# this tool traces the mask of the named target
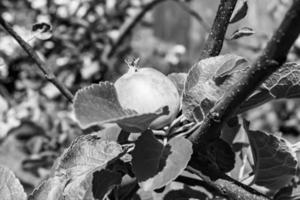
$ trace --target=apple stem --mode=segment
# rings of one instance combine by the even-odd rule
[[[133,72],[137,72],[139,68],[139,65],[138,64],[140,60],[140,58],[133,58],[131,59],[126,59],[125,62],[127,65],[129,69],[128,73],[129,71],[129,73]]]

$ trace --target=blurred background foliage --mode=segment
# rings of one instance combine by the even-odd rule
[[[31,44],[59,79],[63,83],[74,93],[83,86],[106,80],[113,81],[128,70],[124,60],[129,57],[141,57],[140,65],[144,67],[153,67],[167,74],[174,72],[186,72],[198,59],[204,41],[215,16],[219,1],[215,0],[190,0],[184,1],[176,0],[70,0],[0,0],[0,13],[13,27],[20,36]],[[83,133],[74,120],[71,106],[53,85],[46,81],[42,74],[36,68],[33,62],[18,45],[4,30],[0,28],[0,162],[14,171],[29,192],[48,174],[55,159],[74,138]],[[253,0],[249,2],[249,10],[245,19],[229,26],[226,39],[237,29],[246,26],[254,29],[254,35],[236,40],[225,40],[222,53],[233,53],[246,57],[251,64],[260,52],[281,20],[291,1],[285,0]],[[243,115],[252,122],[253,128],[282,133],[294,142],[300,132],[300,100],[289,100],[268,103]],[[53,31],[52,37],[46,40],[40,40],[32,36],[32,25],[42,22],[51,24]],[[128,25],[145,7],[151,1],[155,3],[123,40],[116,45]],[[299,38],[288,56],[288,61],[299,61],[300,55],[300,40]]]

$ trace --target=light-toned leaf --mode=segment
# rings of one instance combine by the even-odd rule
[[[18,179],[17,179],[12,171],[5,167],[0,165],[0,196],[1,200],[26,200],[27,198],[27,196],[25,192],[24,191],[23,187]]]
[[[100,82],[102,83],[92,85],[82,89],[77,92],[74,99],[74,106],[75,116],[79,123],[84,129],[92,125],[110,123],[116,123],[122,128],[129,132],[138,132],[146,130],[149,126],[152,121],[158,117],[170,113],[167,106],[161,109],[154,113],[149,113],[139,114],[135,111],[122,108],[118,100],[116,90],[113,83],[107,82]]]
[[[281,188],[288,184],[296,174],[298,163],[295,151],[293,149],[291,144],[286,140],[273,135],[268,134],[261,131],[255,131],[249,130],[249,124],[245,120],[244,126],[249,138],[254,160],[254,183],[258,185],[266,187],[273,191],[276,191]]]
[[[238,81],[242,74],[248,70],[248,64],[246,60],[242,57],[236,55],[230,54],[204,59],[194,65],[190,70],[186,79],[183,95],[183,103],[182,107],[184,116],[191,120],[202,121],[204,116],[214,105],[217,101],[221,99],[228,90],[233,85]]]
[[[148,130],[141,135],[136,142],[136,146],[132,153],[133,160],[132,161],[132,167],[141,187],[147,191],[156,189],[162,187],[170,182],[180,175],[187,165],[192,153],[192,144],[186,139],[182,137],[177,137],[172,139],[165,145],[159,142],[153,135],[152,131]]]
[[[239,21],[244,18],[247,14],[248,9],[248,5],[247,0],[243,0],[243,2],[242,6],[238,9],[236,13],[235,12],[233,16],[230,20],[230,23],[234,23]]]
[[[32,26],[32,35],[37,38],[41,40],[46,40],[52,37],[52,26],[50,24],[43,22],[39,23],[37,23]]]
[[[243,27],[239,29],[235,31],[234,31],[230,37],[230,40],[234,40],[239,39],[239,38],[253,35],[255,33],[253,29],[249,27]]]
[[[109,162],[116,158],[122,153],[122,149],[121,145],[113,141],[104,140],[97,136],[98,135],[90,135],[80,136],[72,142],[71,146],[67,149],[59,159],[55,168],[55,174],[63,174],[67,173],[69,177],[73,178],[79,175],[85,174],[89,172],[97,170],[100,168],[105,168],[108,163]]]
[[[247,101],[240,106],[238,113],[240,113],[250,109],[258,106],[271,100],[277,99],[288,98],[300,98],[300,64],[296,63],[287,63],[283,65],[275,72],[260,86],[258,90],[247,99]]]
[[[31,200],[37,200],[46,197],[50,200],[59,199],[59,198],[80,200],[91,196],[93,176],[93,174],[97,171],[105,170],[106,166],[124,154],[121,145],[112,140],[107,140],[100,138],[97,134],[93,134],[81,136],[74,140],[68,149],[62,154],[53,167],[53,172],[49,179],[45,180],[37,190],[33,194]],[[108,187],[100,187],[102,193],[106,194]]]
[[[40,199],[47,200],[62,200],[63,198],[63,191],[68,180],[65,176],[54,176],[56,177],[51,177],[42,182],[32,193],[29,197],[28,200],[42,200]]]

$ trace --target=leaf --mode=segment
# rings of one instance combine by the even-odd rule
[[[182,107],[184,116],[188,119],[192,121],[195,119],[198,121],[202,121],[204,116],[225,93],[233,85],[238,81],[242,74],[246,72],[248,68],[248,64],[246,60],[242,57],[236,55],[230,54],[204,59],[197,63],[192,67],[188,73],[185,84],[184,88],[183,97],[183,103]]]
[[[168,77],[175,85],[177,89],[180,96],[182,96],[182,94],[184,89],[184,85],[187,75],[187,73],[172,73],[168,75]]]
[[[296,200],[300,199],[300,185],[295,186],[297,187],[291,186],[286,187],[282,188],[279,192],[278,191],[274,197],[274,200]]]
[[[232,170],[234,166],[235,160],[235,155],[231,148],[229,144],[223,140],[218,138],[218,139],[210,143],[208,147],[208,155],[210,159],[211,160],[217,165],[219,170],[225,173],[226,173]]]
[[[90,135],[80,136],[74,140],[70,146],[61,156],[54,165],[51,177],[42,183],[40,187],[32,194],[32,200],[44,199],[43,197],[47,197],[51,194],[52,198],[46,199],[48,200],[57,199],[63,196],[64,199],[82,199],[88,195],[91,190],[91,185],[94,172],[104,170],[108,164],[117,159],[124,154],[121,145],[113,141],[102,139],[96,134],[92,134]],[[105,193],[104,189],[108,187],[103,187],[101,192]]]
[[[281,67],[266,80],[261,87],[265,89],[269,90],[270,94],[276,98],[296,98],[300,97],[300,64],[294,63],[286,63]]]
[[[118,158],[122,151],[122,146],[114,141],[103,140],[96,135],[87,135],[85,136],[80,136],[73,141],[71,145],[59,159],[55,168],[55,174],[66,174],[72,178],[85,173],[97,170],[100,168],[105,168],[108,163],[114,159]]]
[[[149,113],[139,114],[135,111],[131,110],[123,109],[119,103],[115,87],[114,87],[113,83],[107,82],[100,82],[102,83],[92,85],[82,89],[77,92],[74,99],[74,106],[75,116],[79,123],[84,129],[92,125],[110,123],[117,123],[120,127],[129,132],[138,132],[146,130],[149,126],[152,121],[158,117],[169,113],[167,106],[160,109],[154,113]]]
[[[165,145],[159,142],[154,136],[152,131],[148,130],[141,135],[136,142],[136,146],[132,153],[133,160],[132,161],[132,168],[138,180],[140,185],[143,189],[147,191],[156,189],[162,187],[170,182],[176,178],[184,170],[188,163],[190,159],[192,152],[192,144],[186,139],[182,137],[177,137],[172,139]]]
[[[250,143],[254,159],[254,183],[258,185],[267,187],[271,190],[275,191],[283,187],[289,183],[296,174],[297,169],[298,165],[296,154],[292,148],[291,144],[289,142],[282,138],[259,131],[255,131],[249,130],[249,123],[244,122],[244,126],[249,138]]]
[[[258,106],[271,100],[285,98],[300,98],[300,64],[294,63],[286,63],[270,76],[268,78],[259,88],[254,94],[249,97],[245,103],[243,103],[239,109],[238,113],[240,113],[250,109]]]
[[[66,184],[68,180],[63,176],[58,176],[54,177],[51,177],[42,182],[29,196],[28,200],[41,200],[39,199],[48,200],[61,200],[63,197],[63,191]]]
[[[107,170],[102,170],[94,173],[93,177],[92,188],[93,194],[96,199],[103,199],[104,196],[114,188],[114,186],[121,184],[122,178],[121,174],[113,171]]]
[[[18,179],[17,179],[12,171],[5,167],[0,165],[0,195],[2,200],[26,200],[27,198],[27,196],[25,192],[24,191],[23,187]]]
[[[34,36],[35,37],[41,40],[46,40],[52,37],[52,26],[50,24],[43,22],[41,23],[37,23],[32,26],[32,33]]]
[[[243,27],[239,29],[235,31],[234,31],[230,37],[230,40],[234,40],[238,39],[242,37],[249,36],[253,35],[255,33],[252,28],[247,27]]]
[[[238,10],[233,16],[230,20],[229,24],[230,23],[234,23],[239,21],[245,17],[247,13],[248,9],[248,5],[247,0],[243,0],[243,4],[242,5]]]

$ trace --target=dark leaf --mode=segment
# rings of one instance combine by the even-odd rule
[[[46,40],[52,37],[52,26],[50,24],[42,22],[43,23],[37,23],[32,26],[32,33],[34,36],[35,37],[42,40]]]
[[[145,132],[140,136],[136,142],[136,146],[132,154],[132,167],[141,187],[145,190],[152,190],[160,188],[164,186],[176,178],[183,171],[187,164],[190,159],[192,152],[192,144],[186,139],[182,137],[173,138],[165,145],[161,144],[154,136],[151,130]]]
[[[296,185],[298,186],[290,186],[282,188],[279,192],[278,191],[274,197],[274,200],[299,200],[300,198],[300,185]]]
[[[243,4],[242,5],[238,10],[233,16],[230,20],[230,23],[234,23],[239,21],[245,17],[247,13],[248,9],[248,5],[247,0],[243,0]]]
[[[232,33],[231,38],[230,36],[230,40],[234,40],[238,39],[242,37],[249,36],[253,35],[255,33],[252,28],[247,27],[243,27],[239,29]]]
[[[233,169],[235,161],[235,155],[230,146],[228,143],[221,139],[214,140],[216,141],[210,143],[208,149],[209,158],[218,166],[219,170],[225,173],[228,172]]]
[[[113,171],[107,170],[102,170],[100,171],[96,171],[93,175],[92,186],[93,196],[97,199],[103,199],[106,195],[106,194],[112,190],[115,186],[120,184],[122,180],[122,178],[121,174]]]
[[[296,174],[298,163],[296,154],[290,143],[286,140],[273,135],[268,134],[261,131],[255,131],[249,130],[249,123],[244,122],[244,126],[249,138],[254,160],[254,183],[258,185],[266,187],[273,191],[275,191],[281,188],[290,183],[292,179]]]

